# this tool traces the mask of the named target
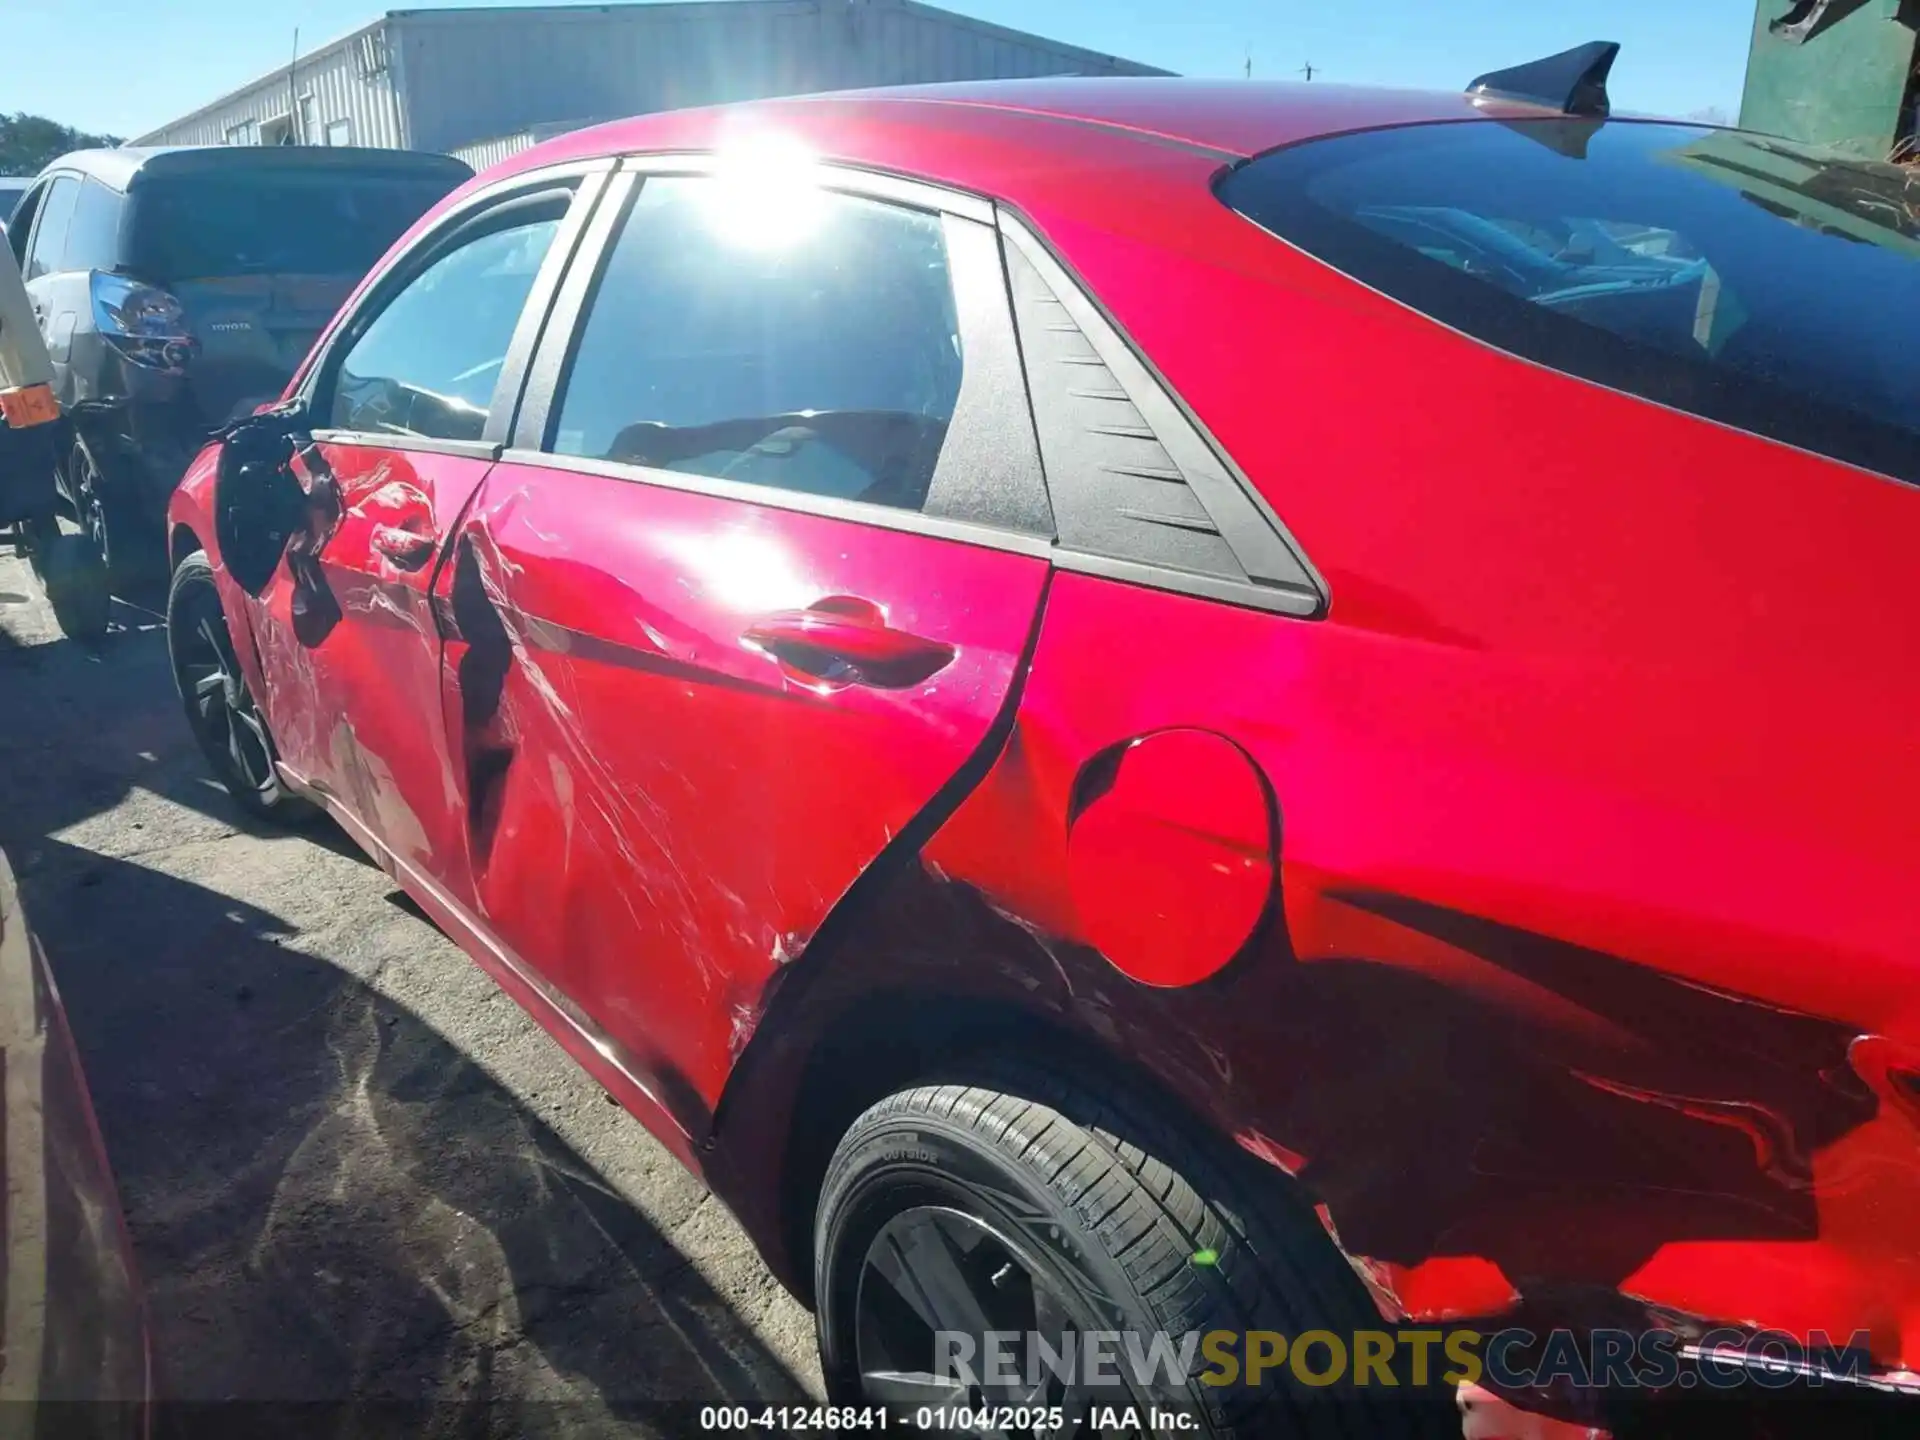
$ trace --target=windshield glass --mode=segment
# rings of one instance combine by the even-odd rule
[[[148,180],[135,187],[132,197],[130,269],[139,274],[164,281],[265,273],[353,275],[364,273],[408,226],[453,187],[455,176],[439,174],[381,175],[322,170],[273,173],[250,170],[243,174],[206,173]]]
[[[1383,292],[1491,344],[1574,374],[1912,481],[1920,481],[1920,348],[1912,345],[1910,317],[1920,312],[1920,176],[1897,167],[1852,161],[1753,135],[1662,124],[1563,120],[1418,126],[1341,136],[1266,154],[1221,181],[1220,198],[1258,224]]]

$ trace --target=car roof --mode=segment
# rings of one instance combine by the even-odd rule
[[[1244,156],[1315,136],[1378,126],[1472,118],[1489,113],[1487,103],[1472,101],[1463,93],[1301,83],[1187,79],[1175,77],[1055,77],[1035,80],[980,82],[898,87],[822,98],[858,98],[901,105],[942,104],[1030,115],[1037,121],[1076,121],[1148,139],[1172,141]],[[1502,101],[1498,111],[1540,115],[1540,108]]]
[[[445,172],[450,178],[471,175],[471,168],[454,157],[440,154],[362,147],[271,146],[201,146],[123,147],[72,151],[50,162],[41,173],[73,169],[124,192],[137,176],[228,169],[296,168],[382,170],[393,172]]]
[[[1307,138],[1383,126],[1489,118],[1540,118],[1555,112],[1517,101],[1469,98],[1466,94],[1298,83],[1194,80],[1171,77],[1062,77],[1046,79],[957,83],[838,92],[647,115],[573,132],[524,152],[492,173],[502,175],[556,161],[656,150],[707,148],[733,124],[760,122],[841,136],[830,158],[861,161],[855,130],[863,125],[871,138],[909,131],[931,142],[984,137],[1017,141],[1023,152],[1066,158],[1091,146],[1174,145],[1221,160],[1239,159]]]

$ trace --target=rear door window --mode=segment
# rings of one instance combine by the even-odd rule
[[[79,193],[79,182],[73,176],[56,177],[41,200],[24,271],[24,278],[30,280],[62,270],[66,238]]]
[[[1920,484],[1920,347],[1912,342],[1912,317],[1920,313],[1920,173],[1837,157],[1759,136],[1655,123],[1545,120],[1401,127],[1313,141],[1258,157],[1219,182],[1219,198],[1257,224],[1387,295],[1489,344],[1581,377]]]
[[[728,190],[709,178],[657,178],[646,181],[611,252],[560,401],[551,448],[559,453],[912,510],[924,506],[960,393],[965,360],[941,216],[867,198],[830,192],[810,196],[803,214],[754,217],[765,234],[731,234]]]

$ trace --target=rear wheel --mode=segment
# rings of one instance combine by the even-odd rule
[[[135,593],[142,584],[155,584],[166,574],[154,539],[141,535],[126,488],[99,464],[84,441],[76,435],[67,462],[68,488],[76,518],[95,550],[115,592],[126,595]]]
[[[104,637],[109,623],[111,605],[107,572],[91,540],[83,534],[62,532],[58,520],[51,515],[21,523],[28,555],[62,631],[70,640],[91,645]]]
[[[283,821],[302,819],[311,812],[309,806],[285,788],[274,767],[277,754],[267,727],[239,666],[211,567],[205,552],[196,550],[181,561],[173,576],[167,603],[168,645],[175,680],[191,730],[222,783],[242,806],[256,815]]]
[[[887,1405],[909,1426],[924,1407],[960,1417],[960,1433],[1081,1437],[1148,1432],[1149,1408],[1190,1416],[1194,1434],[1380,1436],[1459,1433],[1447,1393],[1338,1391],[1298,1385],[1279,1365],[1256,1387],[1200,1383],[1214,1365],[1196,1338],[1226,1330],[1234,1354],[1246,1356],[1246,1332],[1329,1330],[1352,1346],[1354,1331],[1382,1329],[1378,1311],[1313,1214],[1237,1155],[1206,1144],[1170,1118],[1041,1073],[995,1067],[955,1084],[921,1086],[882,1100],[853,1123],[836,1150],[821,1191],[815,1234],[817,1316],[825,1378],[836,1401]],[[1087,1337],[1120,1332],[1110,1379],[1088,1370]],[[1166,1363],[1150,1363],[1156,1337],[1164,1337]],[[1129,1343],[1150,1359],[1143,1368],[1128,1357]],[[1191,1335],[1190,1362],[1171,1362]]]

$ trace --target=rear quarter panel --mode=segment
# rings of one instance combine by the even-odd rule
[[[900,983],[904,961],[932,988],[1004,993],[1147,1067],[1243,1146],[1301,1178],[1391,1311],[1418,1317],[1490,1313],[1546,1297],[1572,1322],[1665,1312],[1864,1339],[1882,1365],[1920,1364],[1920,1114],[1887,1073],[1920,1065],[1920,748],[1912,741],[1920,656],[1920,496],[1907,487],[1536,368],[1463,339],[1337,276],[1214,204],[1196,160],[1189,194],[1156,184],[1104,208],[1014,196],[1268,497],[1331,587],[1326,619],[1298,621],[1082,576],[1057,575],[1015,729],[999,764],[877,910],[866,985]],[[1089,943],[1103,899],[1069,883],[1069,847],[1088,767],[1136,738],[1175,727],[1218,733],[1252,757],[1271,788],[1279,837],[1278,891],[1265,925],[1232,964],[1198,985],[1158,990],[1122,978]]]
[[[1156,723],[1215,726],[1247,746],[1273,783],[1282,824],[1282,910],[1292,955],[1359,999],[1376,987],[1432,1002],[1363,1001],[1361,1035],[1267,1090],[1269,1106],[1341,1076],[1354,1126],[1275,1135],[1304,1155],[1348,1153],[1320,1168],[1350,1202],[1333,1210],[1352,1249],[1394,1262],[1411,1305],[1454,1306],[1446,1260],[1489,1258],[1500,1270],[1798,1330],[1868,1331],[1882,1360],[1920,1364],[1920,1157],[1914,1111],[1846,1058],[1863,1035],[1912,1058],[1920,1038],[1920,904],[1920,748],[1912,741],[1920,656],[1920,495],[1905,486],[1552,373],[1461,338],[1343,280],[1231,215],[1182,217],[1183,263],[1168,265],[1147,236],[1054,228],[1054,237],[1273,503],[1331,586],[1331,615],[1317,626],[1214,611],[1183,617],[1183,641],[1114,684],[1106,658],[1162,599],[1057,591],[1043,645],[1071,643],[1100,717],[1071,751]],[[1380,1139],[1399,1157],[1445,1149],[1457,1205],[1426,1205],[1427,1184],[1339,1182]]]

